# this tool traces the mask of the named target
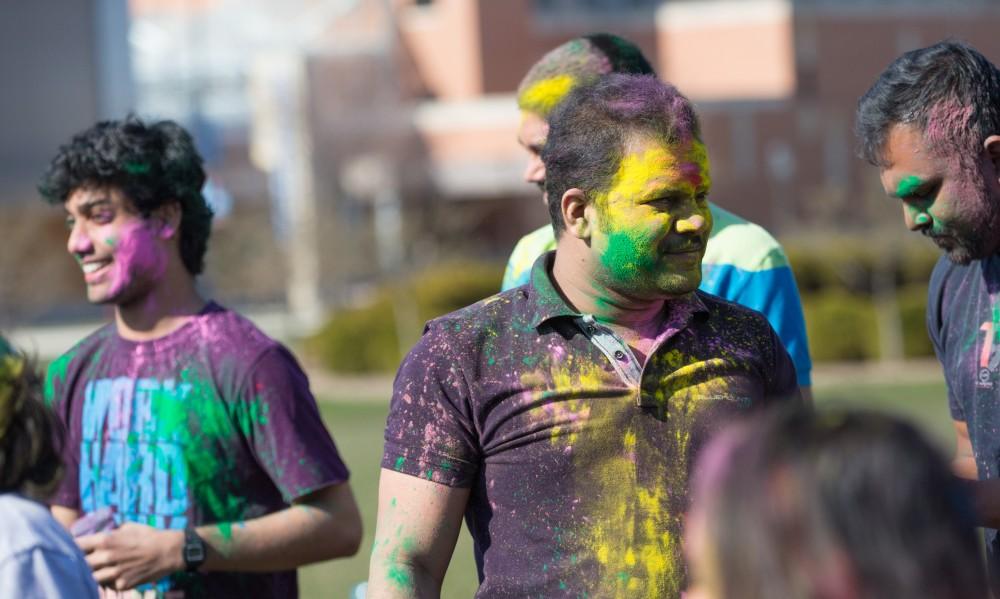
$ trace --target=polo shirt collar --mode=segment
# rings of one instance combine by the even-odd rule
[[[531,325],[535,328],[552,319],[562,317],[578,317],[583,316],[570,307],[557,290],[551,276],[551,272],[555,257],[555,251],[550,251],[539,256],[532,268],[530,277],[529,296],[534,301],[533,312],[530,319]],[[693,292],[682,297],[669,300],[668,305],[671,313],[668,317],[669,327],[677,330],[685,328],[695,314],[708,314],[709,310],[699,296],[699,292]]]

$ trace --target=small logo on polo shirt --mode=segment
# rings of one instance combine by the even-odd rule
[[[997,371],[1000,364],[1000,354],[997,350],[998,333],[994,321],[990,320],[983,323],[979,330],[983,333],[981,341],[976,379],[976,387],[982,389],[994,389]]]

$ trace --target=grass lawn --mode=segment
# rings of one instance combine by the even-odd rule
[[[360,506],[365,527],[365,536],[361,550],[356,557],[303,568],[300,572],[301,595],[305,599],[346,599],[354,584],[367,579],[369,553],[373,539],[377,500],[377,485],[382,446],[382,434],[388,407],[386,401],[329,400],[321,402],[323,416],[352,472],[351,484]],[[819,406],[838,405],[873,408],[901,415],[916,423],[944,448],[950,450],[954,443],[944,383],[857,385],[841,384],[813,389]],[[478,584],[470,537],[463,531],[445,581],[442,597],[450,599],[472,597]]]

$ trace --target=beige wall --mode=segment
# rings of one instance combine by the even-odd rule
[[[409,52],[413,67],[420,76],[427,91],[437,97],[449,99],[466,99],[475,97],[482,93],[482,62],[479,21],[479,0],[438,0],[430,5],[420,6],[407,2],[402,2],[397,15],[402,45]]]
[[[659,61],[662,77],[674,84],[692,99],[717,100],[731,99],[754,100],[787,98],[795,92],[795,62],[791,3],[784,0],[725,0],[669,4],[662,6],[657,15]]]

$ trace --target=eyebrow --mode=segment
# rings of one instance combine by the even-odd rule
[[[97,207],[105,205],[111,205],[112,203],[110,198],[106,197],[98,197],[98,198],[87,200],[78,205],[78,211],[83,214],[89,213]],[[69,212],[67,208],[67,213]]]
[[[686,194],[692,187],[696,195],[703,192],[707,193],[710,187],[702,184],[696,186],[686,182],[678,183],[662,183],[643,191],[642,197],[638,202],[643,203],[650,202],[667,197]]]

